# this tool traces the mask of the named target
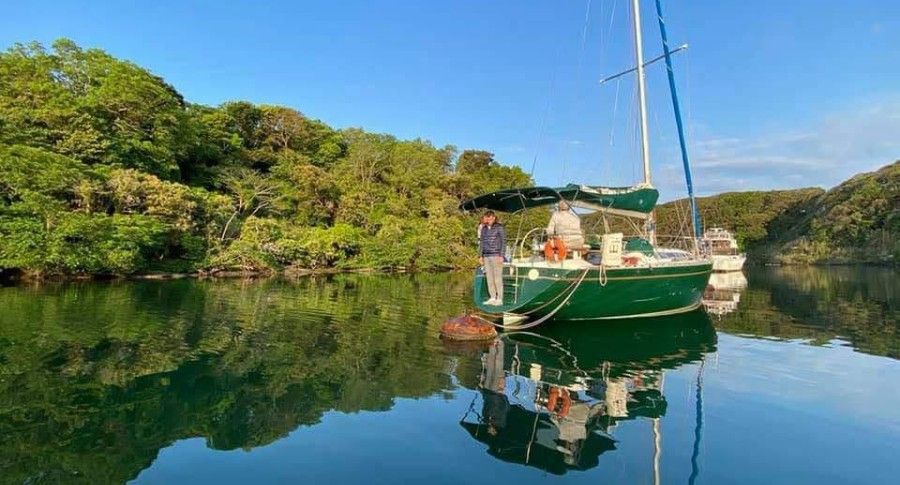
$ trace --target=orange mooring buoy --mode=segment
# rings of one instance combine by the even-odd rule
[[[462,316],[451,318],[443,323],[440,332],[441,336],[448,339],[473,341],[474,340],[489,340],[497,337],[497,331],[491,323],[482,318],[467,314]]]

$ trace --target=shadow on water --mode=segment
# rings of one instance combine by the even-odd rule
[[[502,335],[484,353],[482,370],[476,379],[469,379],[469,386],[477,390],[461,424],[473,438],[487,445],[489,454],[504,461],[530,466],[555,474],[563,474],[570,470],[585,470],[598,466],[600,454],[617,448],[613,430],[620,422],[642,418],[658,419],[666,414],[666,400],[662,392],[665,371],[699,360],[716,349],[716,333],[706,313],[699,311],[665,318],[596,323],[586,322],[559,322],[538,332],[515,332]]]

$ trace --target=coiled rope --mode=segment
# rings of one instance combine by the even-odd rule
[[[494,322],[476,314],[470,315],[499,328],[507,330],[511,329],[516,330],[525,330],[540,325],[554,316],[571,298],[580,286],[591,268],[587,268],[575,282],[549,302],[521,315],[527,315],[544,307],[557,299],[568,291],[567,296],[554,309],[544,316],[534,321],[523,324],[509,325],[505,325],[501,323]]]

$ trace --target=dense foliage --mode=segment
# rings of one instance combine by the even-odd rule
[[[900,162],[896,162],[875,172],[858,175],[832,189],[822,196],[809,217],[794,221],[785,221],[794,224],[797,229],[776,240],[774,246],[776,260],[788,263],[806,263],[827,262],[834,263],[857,262],[900,262]]]
[[[794,264],[877,262],[895,262],[900,260],[900,162],[896,162],[875,172],[858,175],[828,191],[815,188],[779,191],[734,192],[698,199],[698,207],[705,227],[722,227],[734,231],[740,245],[755,261]],[[661,234],[689,234],[687,201],[679,200],[660,205],[657,210]]]
[[[49,50],[38,44],[17,45],[0,55],[0,268],[17,268],[33,274],[219,270],[272,270],[289,266],[304,268],[433,268],[469,266],[474,260],[474,220],[457,211],[459,200],[487,190],[530,183],[530,177],[518,168],[500,165],[489,152],[436,147],[424,140],[406,141],[357,129],[337,130],[287,107],[231,102],[215,107],[190,104],[162,79],[140,67],[96,49],[83,50],[69,40],[59,40]]]
[[[735,231],[739,245],[746,248],[767,239],[773,229],[770,224],[787,214],[802,213],[806,204],[823,193],[821,189],[811,188],[799,190],[731,192],[697,199],[698,209],[705,227],[722,227]],[[690,235],[689,208],[685,199],[660,205],[657,210],[660,234]]]

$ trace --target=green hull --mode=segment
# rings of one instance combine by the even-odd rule
[[[626,268],[606,269],[604,275],[599,268],[591,268],[579,285],[584,269],[541,268],[505,266],[504,271],[504,306],[483,305],[488,296],[486,281],[481,270],[476,274],[473,297],[480,311],[493,314],[515,314],[538,318],[546,315],[562,305],[553,318],[564,320],[583,320],[661,316],[689,311],[698,307],[712,271],[712,263],[707,263],[651,268]]]

